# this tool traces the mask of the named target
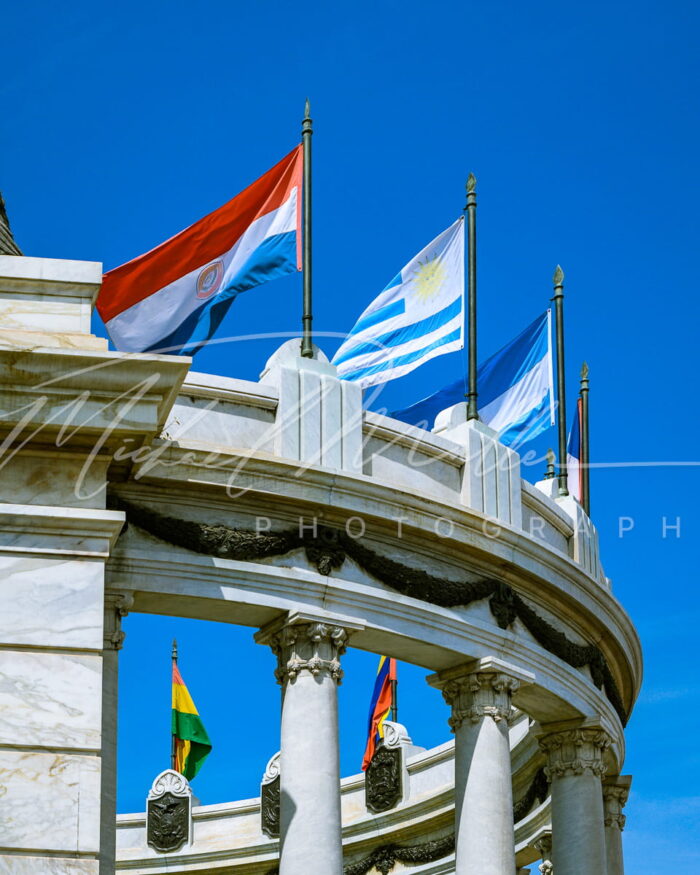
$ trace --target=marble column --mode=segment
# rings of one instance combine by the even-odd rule
[[[132,593],[107,591],[105,595],[104,614],[104,642],[102,666],[101,771],[100,843],[99,866],[99,875],[114,875],[116,850],[117,739],[118,691],[118,655],[126,636],[121,627],[122,621],[133,605]]]
[[[427,681],[440,689],[452,712],[449,723],[455,735],[455,787],[456,875],[512,875],[516,869],[515,860],[511,764],[508,727],[513,715],[511,697],[521,684],[533,681],[533,676],[495,658],[486,658],[431,676]]]
[[[552,862],[555,875],[599,875],[606,872],[606,858],[602,788],[601,780],[606,771],[603,756],[611,741],[607,733],[598,726],[580,726],[567,728],[545,734],[539,738],[540,746],[547,756],[546,774],[551,783]]]
[[[622,833],[626,820],[625,815],[621,812],[627,801],[632,780],[632,776],[620,776],[607,779],[603,784],[603,798],[606,854],[607,860],[607,875],[623,875],[624,871],[622,840]]]
[[[327,619],[303,614],[295,614],[262,629],[256,636],[258,643],[268,644],[278,658],[277,679],[283,690],[281,729],[280,784],[280,875],[343,875],[343,862],[341,827],[337,688],[342,676],[340,657],[345,650],[349,635],[358,626],[337,625]]]

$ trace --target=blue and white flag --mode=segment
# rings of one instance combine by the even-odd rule
[[[464,253],[464,220],[460,218],[419,253],[387,286],[362,314],[333,358],[339,377],[356,383],[363,388],[383,383],[403,376],[434,357],[461,349],[463,345]]]
[[[551,333],[551,311],[547,310],[512,341],[478,367],[477,380],[479,415],[483,422],[498,432],[501,442],[514,448],[535,437],[554,423],[554,398]],[[465,379],[460,379],[410,407],[394,412],[392,416],[407,423],[430,428],[439,412],[465,399]]]
[[[567,448],[567,458],[568,492],[580,502],[582,495],[582,484],[583,470],[581,466],[582,449],[581,444],[581,427],[582,399],[578,397],[570,433],[568,437]]]

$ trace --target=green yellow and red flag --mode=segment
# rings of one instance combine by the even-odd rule
[[[193,779],[213,747],[189,692],[178,669],[177,663],[173,660],[172,693],[172,732],[174,744],[174,769],[184,775],[187,780]]]

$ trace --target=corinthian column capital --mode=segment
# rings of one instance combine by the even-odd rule
[[[553,875],[553,866],[551,858],[552,854],[552,831],[548,829],[540,832],[532,842],[533,847],[540,853],[541,862],[538,868],[541,875]]]
[[[626,818],[622,811],[627,801],[632,780],[632,776],[619,776],[610,778],[604,781],[603,786],[604,818],[604,826],[616,828],[621,831],[625,828]]]
[[[547,763],[545,770],[548,780],[559,777],[589,774],[602,778],[606,772],[606,766],[603,760],[603,755],[612,742],[607,732],[599,727],[590,727],[580,726],[573,728],[560,730],[542,736],[538,739],[540,747],[547,756]]]
[[[497,722],[510,722],[514,715],[511,700],[512,696],[523,684],[531,682],[535,677],[531,674],[494,658],[489,657],[459,666],[429,677],[427,682],[441,690],[445,700],[452,710],[448,723],[454,732],[466,721],[476,723],[487,716]]]
[[[343,621],[341,625],[325,618],[317,618],[299,613],[275,622],[263,628],[256,634],[255,639],[258,643],[269,645],[279,660],[275,675],[279,684],[294,683],[300,673],[307,672],[314,676],[329,676],[339,684],[342,678],[340,658],[346,649],[348,640],[352,632],[362,628],[360,624]]]

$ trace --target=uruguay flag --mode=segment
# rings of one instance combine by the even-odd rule
[[[96,305],[116,349],[129,352],[193,353],[210,339],[237,295],[265,282],[301,269],[300,244],[300,218],[303,147],[299,146],[275,166],[229,202],[149,252],[105,274]]]
[[[582,495],[582,486],[583,470],[581,466],[581,435],[582,399],[578,397],[567,445],[567,458],[568,492],[580,502]]]
[[[460,218],[419,253],[387,286],[362,314],[333,358],[339,377],[356,383],[363,388],[393,380],[408,373],[429,359],[463,348],[464,250],[464,221]]]
[[[553,382],[551,331],[551,311],[547,310],[513,340],[479,366],[477,372],[478,405],[480,420],[498,432],[501,442],[515,449],[554,424]],[[391,414],[394,418],[430,429],[438,412],[465,400],[465,379],[460,379],[415,404]]]

